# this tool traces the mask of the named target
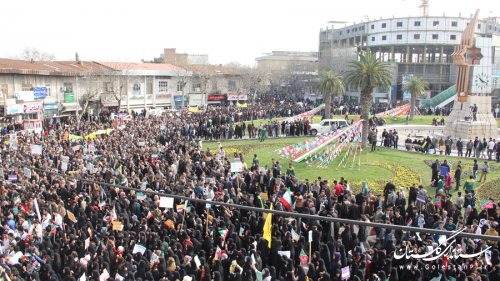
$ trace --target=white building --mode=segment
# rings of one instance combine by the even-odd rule
[[[356,58],[356,51],[369,49],[373,52],[382,60],[389,63],[394,74],[392,88],[387,90],[387,98],[376,94],[374,99],[402,99],[401,91],[403,78],[407,75],[417,75],[430,83],[429,87],[433,96],[455,84],[455,70],[451,56],[455,46],[460,43],[461,35],[471,18],[438,16],[418,17],[388,18],[359,23],[339,28],[329,28],[320,30],[319,58],[320,69],[332,69],[341,73],[347,69],[347,62]],[[482,51],[491,54],[493,65],[497,65],[500,58],[500,46],[494,38],[500,35],[500,24],[493,18],[480,20],[476,28],[477,35],[491,41],[490,51]],[[358,96],[358,92],[348,92],[347,94],[354,97]]]
[[[168,64],[109,62],[75,61],[29,61],[6,59],[0,59],[0,114],[19,120],[24,119],[39,119],[50,116],[64,114],[73,114],[78,111],[85,110],[92,114],[102,110],[127,111],[141,109],[173,107],[176,97],[184,95],[187,105],[187,92],[183,92],[184,82],[191,75],[190,71]]]

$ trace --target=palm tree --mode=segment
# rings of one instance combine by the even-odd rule
[[[376,58],[375,54],[370,51],[358,52],[359,60],[353,61],[349,64],[350,68],[347,72],[345,78],[345,84],[353,88],[359,89],[361,94],[361,117],[364,121],[362,135],[362,146],[366,147],[369,125],[369,113],[372,106],[372,92],[375,87],[390,86],[391,84],[391,75],[388,69],[388,65]]]
[[[331,103],[332,95],[336,94],[337,95],[342,95],[344,92],[344,84],[341,76],[335,72],[331,71],[324,71],[320,73],[320,77],[319,90],[323,93],[324,97],[325,107],[325,117],[330,119],[331,115]]]
[[[410,76],[412,77],[404,81],[403,86],[403,92],[408,92],[411,94],[410,107],[410,115],[409,120],[413,120],[415,114],[416,100],[417,94],[421,95],[425,93],[426,87],[428,86],[428,82],[425,81],[421,79],[417,76]]]

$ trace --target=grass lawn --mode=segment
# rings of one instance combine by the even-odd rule
[[[431,171],[430,166],[424,161],[433,161],[438,158],[441,162],[446,159],[453,165],[460,159],[465,171],[471,168],[473,160],[459,157],[424,154],[402,151],[397,151],[384,148],[380,148],[375,152],[363,151],[359,167],[357,158],[352,168],[353,158],[349,158],[347,165],[338,167],[340,157],[334,161],[326,168],[320,168],[309,166],[304,163],[293,163],[296,175],[302,180],[306,179],[313,180],[319,176],[323,179],[333,180],[343,177],[356,186],[363,180],[367,180],[370,189],[380,192],[389,179],[394,179],[396,185],[406,187],[414,183],[421,183],[429,190],[429,194],[434,194],[434,190],[430,185]],[[261,165],[270,167],[273,158],[282,163],[282,172],[286,171],[288,165],[291,161],[279,155],[276,151],[288,145],[304,141],[306,137],[290,138],[268,139],[261,143],[257,140],[224,141],[220,143],[228,154],[236,152],[241,152],[247,165],[251,166],[253,155],[257,154]],[[499,189],[494,180],[500,178],[500,165],[490,160],[491,170],[486,183],[494,188]],[[204,149],[210,148],[212,150],[217,149],[217,142],[204,142]],[[490,196],[498,196],[496,191],[492,194],[486,193]],[[481,165],[483,160],[480,160]]]
[[[433,118],[440,120],[443,116],[427,115],[416,115],[414,119],[408,122],[409,125],[432,125]],[[406,116],[398,116],[396,117],[383,117],[383,118],[387,125],[406,125]],[[269,121],[269,119],[261,119],[257,120],[254,120],[254,125],[258,126],[262,124],[267,124]],[[313,117],[313,123],[321,123],[321,116],[317,115]],[[353,119],[355,120],[359,118],[359,115],[349,115],[349,119]],[[344,116],[340,115],[336,115],[332,118],[337,119],[344,119]],[[275,121],[286,119],[286,117],[281,117],[279,118],[274,118],[270,120]],[[497,121],[497,125],[500,129],[500,117]],[[250,121],[246,121],[247,124],[251,123]],[[447,116],[444,116],[445,120],[446,120]]]

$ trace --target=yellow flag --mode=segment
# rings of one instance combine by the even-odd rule
[[[263,238],[268,241],[268,247],[271,248],[272,234],[272,213],[268,213],[265,219],[265,223],[263,229]],[[274,209],[271,203],[270,210]]]
[[[77,220],[75,216],[71,211],[67,210],[66,211],[67,215],[69,220],[73,222],[74,224],[75,222],[76,224]]]

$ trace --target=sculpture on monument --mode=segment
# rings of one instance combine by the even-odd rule
[[[478,46],[487,47],[489,38],[475,37],[475,30],[477,25],[479,10],[477,10],[470,22],[463,32],[460,45],[455,46],[452,56],[453,62],[457,67],[456,91],[457,95],[452,111],[447,119],[445,131],[446,135],[456,139],[461,138],[465,140],[472,139],[476,137],[489,139],[490,137],[496,139],[498,135],[498,130],[496,121],[492,113],[491,100],[491,86],[489,82],[491,79],[491,64],[487,59],[483,60],[483,56],[481,50]]]

